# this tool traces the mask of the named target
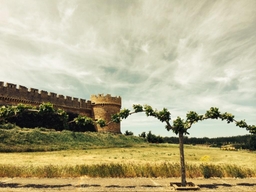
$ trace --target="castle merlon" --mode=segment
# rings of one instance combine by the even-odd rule
[[[101,104],[100,105],[104,104],[109,105],[117,105],[121,107],[121,98],[120,96],[116,97],[114,97],[109,94],[105,95],[103,94],[100,94],[96,95],[91,95],[90,101],[91,99],[92,104],[97,105]]]
[[[50,102],[54,105],[59,106],[64,106],[74,108],[86,108],[91,109],[91,102],[90,100],[80,99],[74,97],[61,95],[56,94],[56,93],[44,91],[45,90],[40,90],[33,88],[28,89],[27,87],[19,85],[17,89],[17,84],[8,83],[4,84],[4,82],[0,82],[0,96],[3,97],[11,99],[18,99],[27,103],[35,103]]]

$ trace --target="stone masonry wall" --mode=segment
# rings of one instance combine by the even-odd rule
[[[44,102],[51,102],[54,106],[56,108],[60,108],[65,110],[69,112],[86,115],[92,118],[91,113],[92,108],[91,104],[91,101],[87,101],[83,99],[74,98],[69,96],[58,95],[55,93],[44,91],[39,91],[38,89],[32,88],[28,89],[28,88],[20,85],[17,89],[17,84],[8,83],[4,84],[4,82],[0,82],[0,105],[14,105],[20,103],[29,104],[34,106],[38,106],[40,104]]]
[[[111,120],[111,115],[120,112],[121,106],[121,97],[112,97],[112,96],[108,94],[106,95],[101,94],[97,95],[91,95],[91,101],[93,105],[92,112],[93,110],[93,115],[95,119],[103,119],[107,122],[110,122]],[[120,123],[112,123],[105,127],[103,127],[103,128],[97,125],[95,129],[99,132],[104,132],[121,133],[120,127]]]
[[[91,100],[80,99],[69,96],[58,95],[58,94],[52,92],[48,93],[49,92],[43,90],[39,91],[38,89],[32,88],[28,89],[27,87],[19,85],[18,88],[16,84],[0,82],[0,105],[16,105],[20,103],[29,104],[33,106],[37,106],[44,102],[49,102],[53,104],[55,108],[59,108],[65,110],[65,111],[83,115],[85,115],[94,119],[98,119],[101,118],[108,122],[111,120],[111,115],[119,112],[121,107],[121,97],[112,97],[108,93],[105,97],[103,94],[96,95],[92,95]],[[96,131],[101,131],[117,133],[121,133],[120,128],[120,124],[112,123],[103,129],[95,126]]]

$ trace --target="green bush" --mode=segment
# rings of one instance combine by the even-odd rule
[[[11,123],[6,123],[4,124],[0,124],[0,129],[12,129],[16,127],[16,125]]]

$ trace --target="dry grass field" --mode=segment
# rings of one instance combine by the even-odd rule
[[[0,153],[0,165],[39,166],[46,165],[71,166],[87,164],[87,165],[109,163],[137,163],[141,164],[146,163],[161,163],[165,162],[172,163],[179,163],[179,152],[178,145],[172,144],[158,144],[154,145],[143,145],[135,147],[125,148],[113,148],[99,149],[77,150],[56,151],[50,152],[34,152],[12,153]],[[224,151],[217,148],[212,148],[201,146],[185,146],[185,152],[186,162],[189,164],[200,164],[204,163],[217,164],[232,164],[252,169],[256,169],[255,161],[256,159],[256,153],[247,151]]]

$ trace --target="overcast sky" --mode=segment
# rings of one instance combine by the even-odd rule
[[[244,119],[250,124],[256,124],[256,0],[250,0],[151,0],[58,0],[0,0],[0,81],[7,82],[74,97],[89,99],[91,94],[104,93],[122,97],[122,108],[131,108],[133,104],[148,104],[157,109],[167,108],[171,111],[173,119],[180,115],[183,119],[187,112],[192,110],[202,114],[211,107],[217,107],[223,112],[227,111],[233,113],[238,121]],[[224,122],[215,120],[211,120],[195,124],[190,131],[190,137],[215,137],[248,134],[245,130]],[[136,134],[151,131],[156,135],[169,136],[175,136],[174,133],[166,131],[163,124],[154,119],[141,114],[132,116],[122,122],[122,132],[129,130]]]

